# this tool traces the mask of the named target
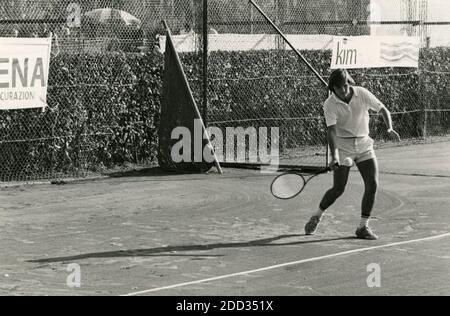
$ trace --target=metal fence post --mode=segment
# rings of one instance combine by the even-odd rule
[[[203,0],[203,58],[203,75],[202,73],[203,81],[203,121],[207,127],[208,97],[208,31],[209,27],[208,22],[208,0]]]

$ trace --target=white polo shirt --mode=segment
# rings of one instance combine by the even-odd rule
[[[373,94],[363,87],[354,86],[350,88],[353,89],[354,93],[353,97],[349,104],[346,103],[341,100],[333,93],[330,96],[326,101],[324,105],[324,110],[327,127],[336,125],[337,129],[337,136],[345,138],[354,137],[364,137],[369,136],[369,121],[370,119],[369,110],[373,110],[377,113],[384,107],[383,103],[376,98]]]

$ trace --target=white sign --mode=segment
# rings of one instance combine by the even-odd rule
[[[331,69],[377,68],[386,67],[405,67],[418,68],[419,64],[420,37],[392,36],[359,36],[357,37],[334,37]]]
[[[51,38],[0,38],[0,110],[22,109],[33,108],[43,108],[47,106],[47,91],[51,49]]]

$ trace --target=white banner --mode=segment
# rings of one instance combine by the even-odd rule
[[[209,51],[247,51],[270,50],[277,50],[281,49],[290,50],[292,49],[282,41],[279,35],[271,34],[211,34],[209,37]],[[285,35],[295,48],[302,50],[325,50],[332,49],[333,39],[332,35],[289,35]],[[178,53],[185,52],[197,52],[201,42],[198,34],[188,34],[186,35],[173,35],[172,40]],[[165,53],[166,41],[166,36],[159,36],[160,53]]]
[[[43,108],[47,106],[47,91],[52,38],[0,38],[0,110],[36,108]]]
[[[405,67],[418,68],[419,64],[420,37],[390,36],[359,36],[357,37],[334,37],[331,69],[336,69],[340,68],[344,69],[367,68],[396,67]]]

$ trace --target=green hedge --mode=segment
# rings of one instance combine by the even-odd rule
[[[323,124],[313,118],[322,117],[322,105],[327,95],[326,89],[305,65],[291,51],[256,51],[252,52],[212,53],[210,58],[211,82],[209,119],[213,121],[223,121],[249,119],[257,119],[261,121],[252,121],[253,126],[260,124],[274,124],[270,126],[280,126],[284,135],[282,145],[289,147],[296,144],[311,145],[317,144],[317,139],[323,137],[324,131]],[[421,50],[420,72],[410,68],[354,70],[350,71],[357,83],[373,92],[392,112],[397,113],[393,116],[396,127],[404,138],[421,137],[424,133],[425,109],[450,109],[449,89],[450,83],[450,71],[449,64],[450,48],[436,48]],[[330,71],[331,51],[303,51],[304,56],[327,81]],[[440,112],[428,116],[428,132],[431,126],[440,126],[435,132],[441,134],[449,132],[448,112]],[[380,120],[372,120],[372,136],[381,140],[386,136],[384,123]],[[269,119],[274,117],[290,118],[297,117],[297,121],[285,122]],[[237,78],[253,78],[249,80],[233,80]],[[266,119],[263,123],[260,118]]]
[[[161,100],[163,57],[154,53],[149,55],[112,53],[107,55],[64,54],[52,59],[49,80],[49,107],[43,114],[39,110],[5,111],[0,112],[0,160],[0,181],[51,178],[107,169],[126,163],[148,164],[157,162],[157,130]],[[323,136],[324,128],[315,118],[322,116],[322,105],[327,93],[322,85],[291,51],[254,51],[250,52],[214,52],[210,54],[210,96],[208,114],[209,121],[248,120],[237,124],[244,127],[249,126],[285,124],[285,146],[299,141],[292,139],[292,135],[302,135],[302,142],[314,144],[318,135]],[[422,50],[421,55],[421,69],[420,76],[411,69],[377,69],[352,72],[358,84],[365,86],[380,98],[393,112],[420,110],[424,105],[430,108],[450,109],[450,48],[438,48]],[[197,54],[182,54],[182,61],[196,98],[200,101],[201,89],[201,57]],[[414,115],[396,117],[396,122],[408,137],[421,136],[421,111]],[[319,72],[327,78],[331,56],[330,51],[307,51],[303,54]],[[448,116],[436,118],[438,133],[448,133]],[[300,127],[297,123],[270,119],[270,118],[304,117],[304,123]],[[375,130],[380,127],[381,122],[374,122]],[[258,123],[251,119],[267,119]]]
[[[87,171],[95,171],[102,170],[129,162],[145,164],[156,162],[157,142],[156,128],[159,116],[162,66],[162,57],[157,55],[121,54],[95,55],[80,54],[78,55],[60,55],[52,59],[49,78],[48,108],[43,114],[40,110],[6,111],[0,112],[0,124],[2,128],[0,134],[1,143],[0,156],[2,163],[0,167],[0,181],[29,180],[83,175]]]

